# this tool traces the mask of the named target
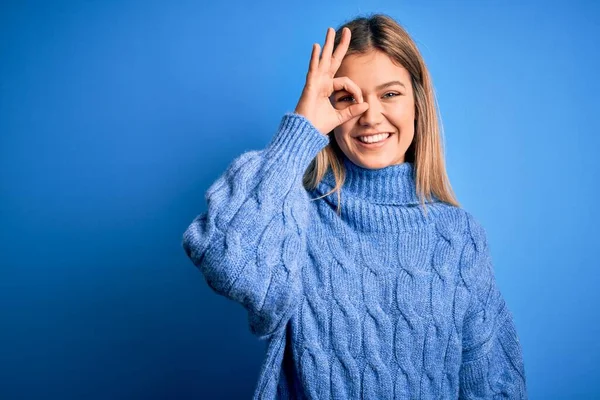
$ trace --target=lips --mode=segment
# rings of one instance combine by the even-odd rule
[[[377,142],[371,143],[367,143],[363,142],[358,138],[360,137],[353,137],[353,138],[362,148],[369,149],[377,148],[382,146],[386,144],[389,139],[395,134],[391,133],[390,133],[388,137],[384,139]],[[372,135],[364,135],[367,136],[374,136]]]
[[[355,136],[355,138],[362,137],[366,137],[373,136],[384,133],[390,133],[391,136],[391,132],[381,131],[383,132],[368,133],[364,133],[360,135]]]

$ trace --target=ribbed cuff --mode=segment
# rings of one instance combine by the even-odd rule
[[[288,112],[283,116],[280,124],[278,130],[266,148],[264,154],[267,159],[272,160],[278,160],[290,163],[301,172],[304,172],[311,162],[321,150],[327,146],[330,140],[328,136],[320,132],[308,119],[301,115],[292,112]]]

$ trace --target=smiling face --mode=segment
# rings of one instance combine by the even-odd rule
[[[379,51],[372,51],[366,54],[354,54],[346,56],[335,76],[347,76],[361,89],[363,100],[369,104],[367,111],[360,115],[347,121],[334,129],[334,136],[340,148],[352,162],[364,168],[377,169],[405,162],[405,154],[414,138],[415,107],[409,71],[393,63],[389,56]],[[343,109],[356,101],[350,93],[345,91],[333,92],[330,98],[332,105],[337,109]],[[360,138],[364,136],[371,136],[363,139],[372,143],[364,143]],[[376,133],[385,133],[373,136]]]

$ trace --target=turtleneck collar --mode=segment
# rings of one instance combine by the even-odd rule
[[[352,162],[344,153],[342,157],[346,173],[345,181],[341,193],[343,203],[345,199],[352,199],[374,204],[389,205],[409,205],[420,204],[416,191],[415,171],[413,162],[405,162],[378,169],[370,169],[364,168]],[[325,194],[335,186],[335,179],[330,168],[320,183],[326,186]]]
[[[425,213],[416,192],[416,184],[414,163],[408,162],[392,165],[378,169],[367,169],[355,164],[344,155],[342,159],[346,172],[346,177],[342,187],[339,201],[337,193],[333,192],[326,196],[335,186],[335,178],[330,168],[311,195],[313,199],[322,198],[317,204],[319,212],[327,219],[330,212],[340,207],[341,211],[341,219],[345,222],[345,226],[358,232],[376,232],[387,233],[405,230],[420,229],[430,222],[429,218],[437,213],[436,208],[427,207],[431,214]],[[431,205],[440,201],[435,195],[432,201],[425,199],[425,203]]]

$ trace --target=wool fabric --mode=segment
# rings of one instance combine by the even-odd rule
[[[485,230],[471,213],[434,197],[421,203],[416,191],[415,164],[410,161],[377,169],[363,168],[342,155],[346,176],[340,198],[330,190],[336,185],[330,168],[314,190],[306,190],[301,180],[314,157],[332,140],[314,127],[304,116],[291,112],[285,113],[274,136],[264,149],[247,151],[236,158],[206,192],[207,210],[195,217],[183,234],[182,247],[215,292],[237,302],[247,310],[249,330],[267,345],[253,399],[528,399],[522,351],[512,314],[498,286]],[[340,201],[341,213],[336,212]]]

